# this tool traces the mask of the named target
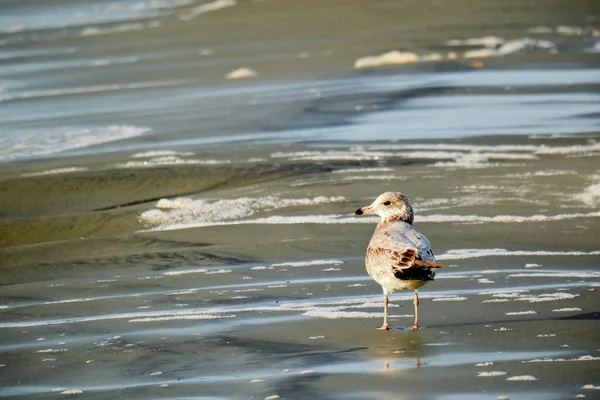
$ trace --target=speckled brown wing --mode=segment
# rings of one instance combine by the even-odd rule
[[[370,243],[367,252],[367,266],[371,275],[381,273],[391,270],[396,278],[408,280],[414,279],[419,280],[431,280],[435,274],[434,268],[439,268],[444,266],[436,262],[427,238],[418,232],[409,224],[402,222],[393,222],[378,226]]]
[[[368,247],[367,256],[371,263],[378,265],[381,268],[390,268],[396,278],[408,280],[412,279],[421,280],[432,280],[436,272],[429,270],[432,268],[441,268],[444,264],[433,263],[424,261],[418,257],[418,252],[414,249],[407,248],[401,253],[391,249]]]

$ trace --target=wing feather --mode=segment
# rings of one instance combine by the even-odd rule
[[[367,250],[367,261],[370,265],[391,269],[396,277],[400,279],[411,279],[428,280],[433,279],[434,272],[429,268],[440,268],[444,265],[436,263],[434,254],[426,237],[414,229],[413,225],[400,221],[396,221],[379,226],[375,232]]]

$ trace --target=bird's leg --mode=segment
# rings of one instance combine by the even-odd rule
[[[415,290],[415,296],[414,301],[415,313],[414,311],[415,317],[414,325],[412,328],[413,331],[417,331],[419,329],[418,322],[418,308],[419,304],[418,291]]]
[[[388,330],[391,328],[390,327],[387,320],[388,312],[388,294],[384,289],[384,320],[382,326],[377,330]]]

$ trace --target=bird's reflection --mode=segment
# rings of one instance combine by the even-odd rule
[[[378,341],[369,347],[369,357],[373,360],[383,364],[383,370],[380,372],[389,373],[395,373],[401,371],[414,370],[418,370],[422,364],[421,359],[433,350],[433,347],[428,346],[424,346],[424,340],[423,333],[404,330],[393,330],[388,337],[380,337]]]

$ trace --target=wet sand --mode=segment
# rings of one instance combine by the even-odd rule
[[[598,330],[600,277],[600,136],[598,132],[600,3],[584,0],[525,4],[521,1],[397,2],[333,1],[321,2],[241,1],[45,1],[7,2],[0,19],[0,397],[31,399],[439,399],[591,399],[600,397]],[[391,332],[379,332],[383,311],[381,290],[364,271],[364,255],[377,219],[352,217],[353,210],[390,190],[406,193],[416,207],[416,228],[428,236],[439,261],[448,265],[421,292],[420,332],[412,332],[412,292],[391,295]],[[226,78],[241,67],[255,71],[244,79]]]
[[[407,160],[408,144],[374,143],[364,146],[288,146],[284,149],[229,149],[249,157],[274,160],[240,168],[237,162],[216,166],[133,169],[127,178],[141,183],[152,177],[174,186],[156,186],[144,195],[177,199],[177,176],[183,176],[191,191],[179,205],[159,208],[156,200],[144,202],[128,192],[116,197],[90,179],[94,172],[71,172],[46,178],[24,177],[3,181],[5,186],[34,188],[45,182],[56,189],[44,212],[55,216],[3,220],[6,232],[31,224],[30,233],[4,237],[14,245],[2,249],[2,396],[58,399],[70,394],[86,398],[264,398],[277,395],[283,398],[490,398],[564,399],[581,394],[594,399],[600,355],[597,348],[598,292],[600,286],[597,209],[584,194],[597,168],[596,135],[555,138],[489,138],[419,144],[438,153]],[[351,218],[352,211],[381,191],[399,189],[410,195],[417,209],[416,227],[430,238],[439,260],[448,264],[422,291],[422,330],[412,333],[412,294],[404,292],[391,296],[391,332],[375,331],[382,316],[382,295],[364,269],[364,252],[377,220]],[[71,187],[83,177],[92,202],[70,203],[66,214],[55,208],[73,197]],[[227,184],[198,186],[191,177],[201,171]],[[463,165],[466,155],[483,154],[484,148],[490,158]],[[139,200],[137,204],[93,212],[80,209],[106,207]],[[27,206],[2,197],[6,204],[21,207],[17,214],[28,215]],[[244,179],[232,179],[233,171],[243,171]],[[57,241],[40,240],[56,231]],[[439,146],[455,146],[459,155]],[[438,157],[450,157],[445,166]]]

